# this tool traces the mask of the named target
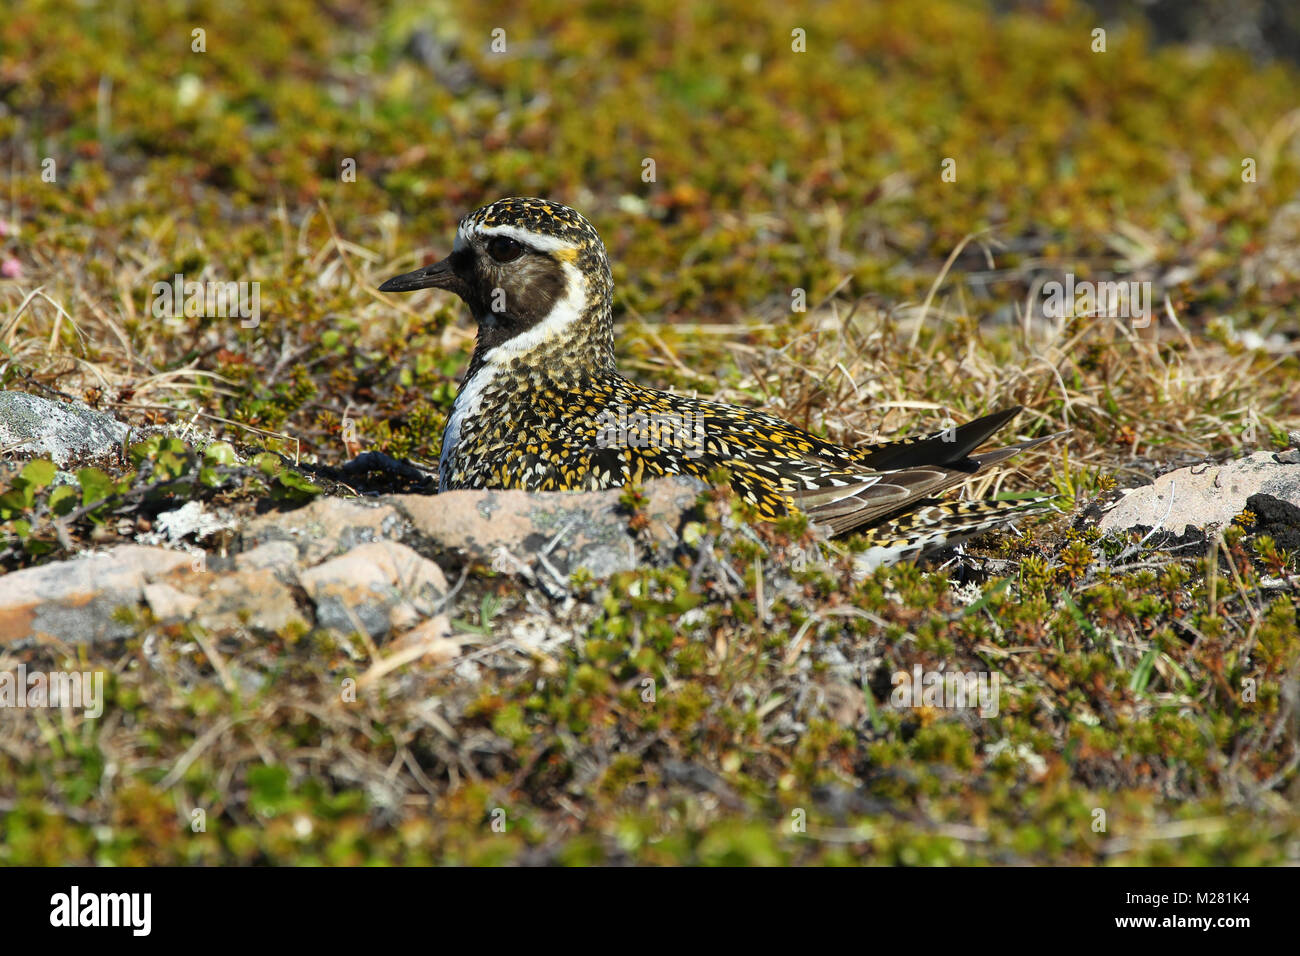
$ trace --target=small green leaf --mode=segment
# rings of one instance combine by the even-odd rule
[[[1143,656],[1133,672],[1130,680],[1129,689],[1139,694],[1145,693],[1154,667],[1154,661],[1158,652],[1158,647],[1152,645]]]
[[[157,453],[161,440],[161,436],[154,435],[131,446],[129,450],[130,457],[134,465],[138,468],[145,460],[153,458]]]
[[[30,508],[31,503],[22,489],[12,489],[0,495],[0,518],[8,519],[14,515],[23,513]]]
[[[42,556],[50,553],[55,550],[55,546],[52,542],[35,538],[28,537],[24,540],[23,545],[25,551],[30,555],[34,557]]]
[[[78,496],[76,489],[69,485],[61,485],[52,490],[47,500],[50,511],[56,516],[61,517],[67,515],[76,507]]]
[[[225,465],[229,466],[237,464],[238,458],[233,448],[228,442],[218,441],[210,444],[204,451],[204,459],[205,463],[216,465]]]
[[[184,442],[176,438],[166,437],[160,442],[157,454],[154,459],[157,470],[164,478],[173,479],[179,477],[188,470],[190,461],[190,450]]]
[[[108,497],[116,492],[116,484],[112,478],[97,468],[83,468],[78,471],[77,479],[82,491],[82,506],[88,505]]]
[[[275,454],[268,452],[263,452],[256,455],[252,461],[253,466],[267,476],[274,476],[281,470],[282,466],[281,460]]]
[[[57,471],[55,464],[49,459],[37,459],[27,463],[21,473],[21,477],[31,488],[38,489],[46,487],[53,481]]]
[[[300,473],[287,469],[279,475],[281,485],[313,495],[324,492],[322,488]]]
[[[323,493],[324,489],[314,483],[306,477],[286,467],[277,477],[277,484],[272,490],[272,497],[278,500],[295,503],[302,502],[316,495]]]

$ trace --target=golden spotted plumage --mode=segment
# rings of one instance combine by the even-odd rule
[[[612,306],[613,283],[604,246],[592,225],[573,209],[543,199],[512,198],[485,205],[460,223],[455,250],[442,264],[392,279],[382,288],[395,291],[434,286],[454,290],[474,309],[480,337],[448,423],[440,465],[440,488],[519,488],[538,491],[574,491],[614,487],[675,473],[705,478],[725,466],[735,490],[769,520],[799,508],[835,533],[862,530],[882,561],[916,556],[1051,506],[1047,500],[942,502],[935,497],[981,470],[1053,436],[980,453],[975,449],[1020,410],[1008,409],[945,432],[859,448],[839,447],[773,416],[742,407],[701,400],[641,386],[622,377],[615,364]]]

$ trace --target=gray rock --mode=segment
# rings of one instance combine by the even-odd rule
[[[1300,506],[1300,466],[1280,462],[1276,453],[1257,452],[1244,458],[1221,465],[1207,464],[1180,469],[1157,478],[1152,484],[1130,490],[1101,519],[1099,527],[1104,533],[1140,525],[1182,534],[1189,528],[1204,530],[1226,526],[1247,507],[1247,498],[1259,492]]]
[[[533,493],[517,490],[462,490],[433,495],[399,495],[381,499],[401,509],[420,536],[440,549],[457,552],[509,574],[541,562],[563,578],[582,566],[598,579],[643,565],[643,557],[629,527],[628,516],[621,504],[623,488],[600,491],[564,493]],[[676,544],[678,532],[705,484],[695,479],[675,475],[646,483],[646,540],[669,551]]]
[[[193,557],[186,553],[137,545],[122,545],[101,554],[94,554],[9,573],[0,578],[0,644],[34,638],[51,637],[70,642],[118,639],[135,634],[135,626],[114,616],[121,607],[134,608],[141,602],[145,585],[174,572],[193,573]]]
[[[266,570],[286,574],[296,578],[298,555],[297,547],[291,541],[271,541],[235,555],[235,567],[242,570]]]
[[[82,406],[52,401],[22,392],[0,391],[0,446],[14,446],[26,457],[50,457],[60,468],[74,462],[87,463],[112,457],[131,433],[130,428],[107,415]]]
[[[253,518],[246,526],[242,535],[244,548],[249,551],[269,543],[288,542],[297,550],[297,555],[305,565],[312,565],[347,552],[358,545],[401,537],[400,517],[394,508],[371,499],[318,498],[304,506],[288,512],[272,512]]]
[[[372,636],[378,637],[396,630],[405,630],[432,614],[448,591],[448,584],[439,566],[402,544],[390,541],[378,541],[356,546],[346,553],[300,573],[300,583],[315,604],[318,625],[344,635],[363,629]]]
[[[238,539],[245,549],[231,562],[208,563],[202,555],[137,544],[0,575],[0,643],[48,636],[67,641],[105,640],[133,635],[139,627],[120,609],[141,610],[147,605],[155,621],[169,625],[192,620],[211,633],[242,631],[257,635],[309,630],[313,625],[340,635],[360,630],[376,637],[412,631],[433,615],[444,614],[451,587],[433,556],[456,554],[523,577],[553,596],[564,591],[569,575],[580,566],[601,577],[671,555],[703,484],[692,479],[672,478],[646,484],[643,523],[633,530],[619,489],[584,493],[530,493],[519,491],[464,491],[432,496],[408,495],[375,500],[318,499],[296,511],[271,513],[246,519]],[[159,518],[158,539],[208,532],[212,518],[192,502]],[[551,639],[544,629],[518,635],[526,647]]]

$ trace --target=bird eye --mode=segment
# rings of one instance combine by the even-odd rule
[[[525,250],[524,246],[516,240],[503,236],[496,236],[489,239],[486,249],[493,259],[500,263],[512,262],[522,256]]]

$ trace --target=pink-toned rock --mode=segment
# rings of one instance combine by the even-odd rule
[[[105,552],[17,571],[0,577],[0,643],[40,637],[50,637],[69,642],[115,639],[134,634],[134,625],[115,619],[114,611],[124,606],[135,607],[143,598],[143,587],[156,579],[175,572],[191,573],[193,558],[187,553],[133,544],[119,546]]]
[[[502,552],[525,562],[540,552],[564,576],[583,566],[598,578],[640,566],[642,559],[629,528],[627,511],[621,504],[623,489],[568,493],[532,493],[515,490],[462,490],[433,495],[398,495],[385,498],[404,513],[418,534],[440,549],[457,551],[477,562],[499,564],[501,570],[513,570],[502,564]],[[693,478],[673,477],[648,482],[644,489],[647,499],[648,532],[652,540],[671,546],[704,485]]]
[[[305,631],[310,625],[299,607],[293,591],[275,575],[264,569],[252,568],[232,571],[174,572],[165,579],[143,587],[143,597],[158,622],[194,621],[210,632],[242,630],[262,634],[281,634],[289,625]],[[284,543],[284,548],[296,554],[292,546]],[[257,551],[275,547],[270,544]]]
[[[448,591],[447,581],[439,566],[406,546],[393,541],[380,541],[356,546],[343,555],[301,572],[298,579],[315,604],[318,625],[343,634],[363,629],[372,636],[379,636],[396,629],[404,629],[431,613]]]
[[[298,605],[292,590],[272,574],[259,570],[237,571],[209,575],[197,582],[197,589],[190,589],[199,599],[192,618],[211,632],[230,631],[242,629],[258,634],[280,634],[290,627],[303,631],[309,629],[309,622]]]
[[[302,561],[311,565],[343,553],[360,544],[391,538],[400,537],[400,517],[393,507],[370,499],[317,498],[307,505],[292,511],[267,513],[250,520],[243,533],[245,551],[270,542],[290,542],[295,546]]]
[[[161,624],[194,621],[213,633],[234,628],[265,635],[318,626],[344,635],[360,629],[375,637],[409,631],[443,608],[450,587],[439,565],[396,539],[404,538],[431,556],[458,554],[504,571],[535,575],[537,585],[564,587],[571,572],[582,566],[598,577],[641,566],[648,543],[655,553],[669,554],[703,484],[679,478],[654,481],[645,487],[647,526],[637,535],[631,531],[621,489],[576,494],[511,491],[462,491],[433,496],[406,495],[377,500],[319,499],[298,510],[257,516],[245,525],[232,570],[221,562],[210,565],[187,553],[137,544],[0,576],[0,642],[47,636],[69,641],[114,638],[135,634],[137,626],[114,612],[145,602]]]
[[[235,567],[241,570],[261,570],[291,573],[296,576],[298,557],[298,548],[292,541],[271,541],[235,555]]]
[[[165,583],[154,583],[143,586],[143,596],[156,620],[165,622],[172,621],[187,620],[193,615],[195,608],[200,604],[200,599]]]
[[[1252,494],[1263,493],[1300,506],[1300,465],[1280,461],[1278,455],[1270,452],[1257,452],[1244,458],[1219,465],[1197,465],[1173,471],[1158,478],[1151,484],[1130,490],[1100,519],[1099,528],[1104,532],[1142,525],[1181,534],[1189,528],[1204,530],[1226,526],[1246,508],[1246,501]]]

